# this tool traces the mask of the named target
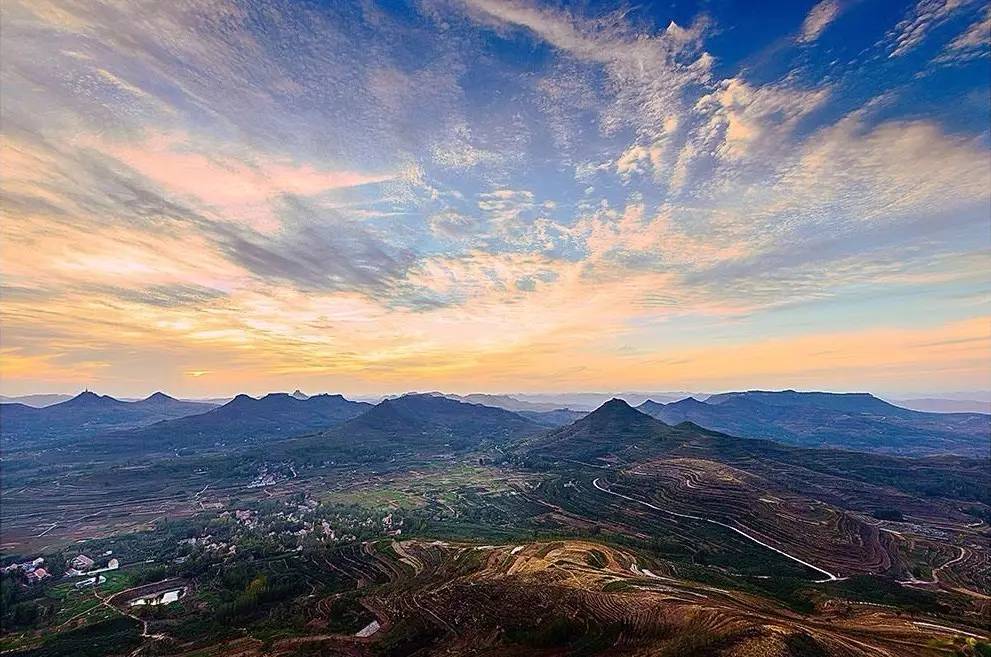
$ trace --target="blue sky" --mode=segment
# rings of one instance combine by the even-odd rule
[[[991,7],[967,0],[780,2],[558,3],[424,0],[415,2],[223,2],[6,2],[2,56],[3,323],[3,393],[91,387],[127,395],[165,388],[187,395],[292,389],[376,392],[432,388],[466,391],[785,387],[908,392],[989,388],[988,255],[990,219]]]

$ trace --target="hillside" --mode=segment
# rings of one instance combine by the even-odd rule
[[[222,449],[192,455],[161,452],[171,439],[152,436],[124,452],[129,464],[64,449],[79,464],[59,463],[60,477],[49,477],[50,460],[5,476],[2,515],[7,551],[56,558],[49,546],[68,545],[69,555],[114,553],[124,565],[100,591],[107,603],[138,615],[167,653],[173,646],[223,654],[392,654],[586,655],[645,654],[806,655],[941,654],[956,626],[975,634],[983,624],[988,503],[985,460],[950,457],[919,459],[792,446],[761,439],[741,439],[686,423],[671,427],[615,399],[565,427],[547,431],[512,412],[430,395],[408,395],[371,406],[324,394],[304,401],[280,393],[259,399],[241,396],[223,408],[155,427],[253,421],[266,437],[238,445],[225,433]],[[333,407],[361,414],[319,433],[284,435],[282,428]],[[137,595],[163,591],[182,582],[184,601],[147,612],[126,607]],[[71,617],[84,596],[71,581],[52,581],[57,618]],[[41,619],[37,627],[68,655],[78,636],[65,622]],[[272,644],[252,640],[231,645],[222,631],[234,622],[250,637],[266,637],[275,623],[286,631]],[[929,620],[943,628],[944,644],[932,647]],[[248,586],[260,587],[265,597],[243,597]],[[367,627],[378,628],[366,642],[354,636]],[[109,436],[124,444],[140,430]]]
[[[303,438],[286,445],[288,455],[311,462],[333,459],[371,461],[389,460],[401,455],[416,455],[461,452],[487,446],[500,445],[541,431],[546,428],[504,409],[460,402],[449,398],[426,394],[410,394],[397,398],[384,400],[359,416],[319,436]]]
[[[516,411],[518,415],[533,421],[546,427],[554,428],[563,426],[571,423],[587,415],[587,411],[578,411],[565,408],[546,411]]]
[[[795,445],[829,447],[871,452],[912,455],[955,454],[976,456],[988,453],[991,416],[971,413],[925,413],[898,407],[866,393],[851,394],[751,391],[714,395],[703,402],[692,398],[665,404],[648,401],[637,408],[669,425],[689,421],[706,428],[748,438],[766,438]]]

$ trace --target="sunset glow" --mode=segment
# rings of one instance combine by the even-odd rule
[[[398,7],[391,3],[59,2],[5,2],[2,53],[2,391],[6,395],[91,388],[118,395],[143,395],[160,388],[185,397],[292,390],[368,393],[437,389],[450,391],[707,390],[786,387],[907,392],[989,389],[991,190],[987,9],[977,2],[942,3],[927,14],[910,3],[800,3],[768,20],[729,3],[622,11],[593,3],[578,9],[525,2],[428,0]]]

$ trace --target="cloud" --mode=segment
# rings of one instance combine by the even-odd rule
[[[176,135],[155,135],[139,143],[116,144],[84,138],[79,140],[81,146],[96,149],[120,162],[153,182],[169,195],[198,204],[201,212],[208,212],[218,220],[240,223],[262,232],[270,233],[278,229],[280,224],[273,207],[283,196],[316,196],[333,190],[386,182],[396,179],[396,174],[361,173],[352,171],[319,169],[310,164],[297,164],[287,158],[267,153],[254,152],[247,157],[224,155],[216,149],[204,149],[204,143],[193,144],[189,138]]]
[[[388,302],[390,291],[416,258],[408,249],[393,247],[363,226],[342,219],[332,212],[320,211],[296,199],[287,199],[284,213],[299,218],[293,230],[283,231],[273,237],[264,237],[256,233],[228,229],[218,225],[212,230],[218,247],[225,256],[262,279],[278,279],[304,289],[325,290],[361,290]]]
[[[463,171],[478,166],[493,166],[505,163],[503,156],[496,152],[477,147],[473,144],[471,129],[465,124],[460,124],[453,129],[449,138],[443,142],[435,143],[431,148],[431,155],[434,162],[445,168]]]
[[[991,157],[981,143],[973,138],[949,135],[927,121],[891,121],[868,128],[863,112],[856,112],[812,135],[758,184],[737,174],[709,199],[709,224],[705,230],[711,234],[725,233],[735,244],[750,246],[739,250],[742,258],[719,263],[714,269],[690,272],[687,283],[703,283],[758,303],[805,295],[813,288],[821,292],[837,285],[837,268],[843,267],[845,281],[868,281],[877,274],[871,268],[884,253],[895,258],[899,267],[909,272],[916,261],[921,268],[926,258],[942,249],[960,249],[958,240],[978,238],[986,228],[991,182]]]
[[[479,228],[478,223],[475,219],[450,209],[430,216],[430,230],[436,234],[452,239],[461,239],[478,232]]]
[[[809,43],[815,41],[838,16],[841,8],[838,0],[822,0],[812,8],[804,20],[797,41],[801,43]]]
[[[663,145],[657,144],[646,146],[638,144],[633,144],[616,160],[616,170],[623,178],[628,178],[633,174],[642,174],[651,169],[658,173],[662,168],[665,151]]]
[[[555,143],[564,157],[568,158],[586,144],[596,128],[595,123],[598,119],[600,107],[605,103],[603,92],[580,62],[561,61],[556,63],[552,70],[538,79],[535,84],[537,94],[536,105],[547,118],[549,130]]]
[[[949,20],[953,14],[971,4],[972,0],[918,0],[914,7],[910,10],[905,18],[896,25],[889,35],[893,43],[889,57],[893,58],[902,56],[915,48],[926,38],[930,31]]]
[[[708,80],[712,58],[701,50],[701,39],[709,22],[702,16],[686,29],[672,22],[663,32],[647,34],[631,29],[619,13],[593,20],[581,21],[566,13],[536,8],[519,2],[494,2],[490,0],[469,0],[465,4],[470,15],[484,25],[506,26],[528,30],[557,49],[579,61],[603,67],[608,79],[608,89],[612,98],[611,105],[602,111],[601,124],[608,133],[630,126],[644,139],[652,142],[664,137],[664,126],[682,112],[686,88]]]
[[[979,58],[991,56],[991,5],[985,9],[983,16],[973,23],[964,31],[947,44],[943,53],[934,60],[941,63],[957,63]]]
[[[756,87],[739,78],[731,78],[720,83],[715,91],[700,98],[696,104],[696,109],[709,120],[698,129],[699,140],[714,150],[716,157],[733,160],[743,158],[763,146],[780,146],[784,138],[788,137],[799,121],[823,105],[831,92],[827,87],[805,90],[786,84],[769,84]]]

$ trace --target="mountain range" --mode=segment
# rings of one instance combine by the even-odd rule
[[[0,405],[0,434],[6,440],[17,442],[28,440],[71,440],[77,437],[144,426],[158,422],[207,412],[214,408],[212,404],[197,402],[180,401],[159,391],[140,401],[124,401],[108,396],[86,391],[66,401],[39,408],[19,403],[7,403]]]
[[[285,393],[271,393],[257,399],[241,393],[228,403],[204,413],[161,422],[126,432],[120,432],[111,437],[114,443],[142,443],[175,449],[233,444],[275,438],[282,438],[323,430],[340,424],[373,408],[370,404],[348,400],[340,395],[321,394],[302,398]]]
[[[986,459],[959,456],[925,459],[820,447],[795,446],[764,439],[747,439],[704,428],[686,420],[674,427],[647,415],[618,399],[614,399],[571,425],[530,437],[515,446],[514,453],[526,466],[544,468],[587,466],[599,470],[632,472],[642,477],[661,459],[683,459],[683,465],[702,459],[724,464],[739,472],[758,472],[769,480],[793,479],[797,489],[807,487],[811,477],[848,478],[877,487],[891,486],[900,490],[927,497],[945,496],[991,504],[991,492],[974,483],[986,480]]]
[[[976,399],[959,399],[926,397],[924,398],[898,399],[891,400],[895,405],[912,410],[936,413],[978,413],[991,414],[991,401]]]
[[[6,444],[20,448],[57,441],[99,451],[200,448],[325,432],[334,444],[348,446],[360,437],[373,436],[373,442],[420,440],[429,435],[431,449],[447,445],[459,451],[481,441],[498,442],[508,437],[526,436],[575,424],[593,440],[608,439],[613,428],[603,419],[630,406],[617,398],[603,404],[595,417],[582,422],[586,412],[564,408],[547,410],[547,406],[508,395],[445,395],[441,393],[414,393],[384,400],[376,405],[327,394],[308,396],[297,390],[293,394],[273,393],[257,399],[243,394],[222,405],[183,401],[158,393],[140,401],[125,401],[87,391],[67,401],[38,409],[14,402],[0,405],[0,423]],[[971,413],[927,413],[899,407],[867,393],[796,392],[790,391],[752,391],[715,394],[701,401],[691,397],[668,403],[648,400],[638,406],[637,416],[648,415],[671,427],[687,421],[704,428],[744,438],[765,438],[792,445],[908,455],[962,454],[971,456],[988,454],[991,415]],[[653,424],[643,436],[660,431]],[[634,417],[631,426],[644,421]]]
[[[637,408],[669,425],[689,421],[705,428],[747,438],[764,438],[790,444],[909,455],[956,454],[977,456],[988,454],[991,416],[973,413],[926,413],[898,407],[867,393],[844,393],[799,392],[789,391],[752,391],[718,394],[701,401],[690,397],[673,403],[660,403],[649,400]]]

